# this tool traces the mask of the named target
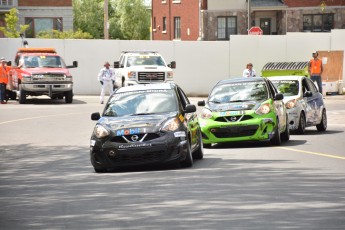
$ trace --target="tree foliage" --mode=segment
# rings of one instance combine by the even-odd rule
[[[6,24],[5,27],[0,27],[0,31],[4,33],[5,37],[12,38],[16,38],[20,37],[20,34],[25,32],[24,31],[30,26],[28,25],[19,25],[19,30],[17,29],[18,27],[18,20],[19,20],[17,15],[18,11],[16,8],[12,8],[9,12],[10,13],[5,14],[5,20]]]
[[[112,39],[142,40],[150,39],[150,14],[145,5],[144,4],[144,0],[108,0],[108,7],[109,29],[109,37]],[[82,31],[87,32],[97,39],[104,37],[104,0],[73,0],[74,22],[74,28]]]
[[[56,30],[48,31],[43,31],[39,33],[36,37],[39,38],[44,38],[67,39],[91,39],[93,38],[92,35],[86,32],[84,32],[79,29],[80,30],[75,31],[75,32],[71,30],[72,31],[60,31]]]

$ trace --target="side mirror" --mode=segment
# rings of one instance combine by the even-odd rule
[[[185,109],[185,113],[191,113],[196,112],[196,106],[192,104],[187,104],[189,105],[186,105]]]
[[[312,92],[310,91],[306,91],[303,96],[306,97],[311,97],[312,96]]]
[[[169,68],[175,69],[176,67],[176,63],[177,62],[173,61],[169,64],[168,63],[168,67],[171,67]]]
[[[284,95],[281,93],[277,93],[274,98],[274,100],[283,100],[284,99]]]
[[[96,121],[100,119],[101,117],[99,112],[94,112],[96,113],[92,113],[91,116],[91,120],[92,120]]]
[[[117,62],[114,62],[114,68],[120,68],[120,64],[119,61],[115,61]]]
[[[73,65],[69,66],[66,67],[68,68],[77,68],[78,66],[78,61],[73,61]]]
[[[202,101],[198,101],[198,106],[205,106],[205,101],[203,99]]]

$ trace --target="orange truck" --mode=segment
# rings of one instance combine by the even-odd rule
[[[67,66],[61,56],[59,56],[54,48],[19,48],[16,54],[14,62],[9,75],[9,86],[7,87],[9,91],[9,98],[14,99],[18,98],[20,104],[25,104],[28,96],[37,96],[46,95],[53,99],[61,99],[65,98],[66,103],[73,103],[73,78],[68,69],[78,67],[78,62],[73,60],[73,65]]]

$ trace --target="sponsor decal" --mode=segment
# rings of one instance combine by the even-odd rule
[[[116,136],[120,136],[131,135],[140,134],[141,132],[140,128],[129,128],[131,129],[127,129],[117,130],[116,132]]]
[[[179,132],[175,132],[174,135],[176,137],[186,137],[186,136],[185,132],[181,131]]]
[[[150,147],[153,145],[151,144],[141,143],[139,144],[135,144],[125,145],[121,145],[117,147],[120,149],[126,149],[135,148]]]
[[[222,116],[233,116],[240,115],[244,114],[243,111],[227,111],[223,112],[220,112],[219,115]]]

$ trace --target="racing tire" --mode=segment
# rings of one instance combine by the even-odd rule
[[[305,114],[302,112],[301,111],[299,122],[297,130],[296,128],[296,133],[300,134],[304,134],[305,133],[306,125],[306,121]]]
[[[191,167],[193,164],[193,159],[191,149],[189,142],[187,142],[187,150],[185,159],[180,163],[182,167]]]
[[[201,133],[199,136],[199,140],[197,141],[199,141],[197,150],[193,153],[193,158],[196,159],[203,159],[204,153],[202,140]]]
[[[327,127],[327,119],[326,110],[324,109],[322,113],[322,116],[320,124],[316,125],[317,130],[321,132],[326,131]]]
[[[21,87],[20,85],[19,100],[20,105],[21,104],[25,104],[26,102],[26,91],[21,88]]]
[[[65,93],[65,102],[68,103],[68,104],[73,102],[73,91],[72,90]]]
[[[102,169],[100,169],[94,168],[94,171],[97,173],[104,173],[108,170]]]
[[[281,140],[284,141],[289,141],[290,139],[290,132],[289,128],[288,119],[286,121],[286,126],[285,130],[281,135]]]
[[[203,148],[208,149],[212,147],[212,144],[203,144]]]
[[[280,146],[282,141],[281,140],[281,136],[279,132],[279,128],[278,127],[279,122],[277,119],[277,125],[275,129],[275,133],[273,138],[270,140],[271,144],[276,146]]]

